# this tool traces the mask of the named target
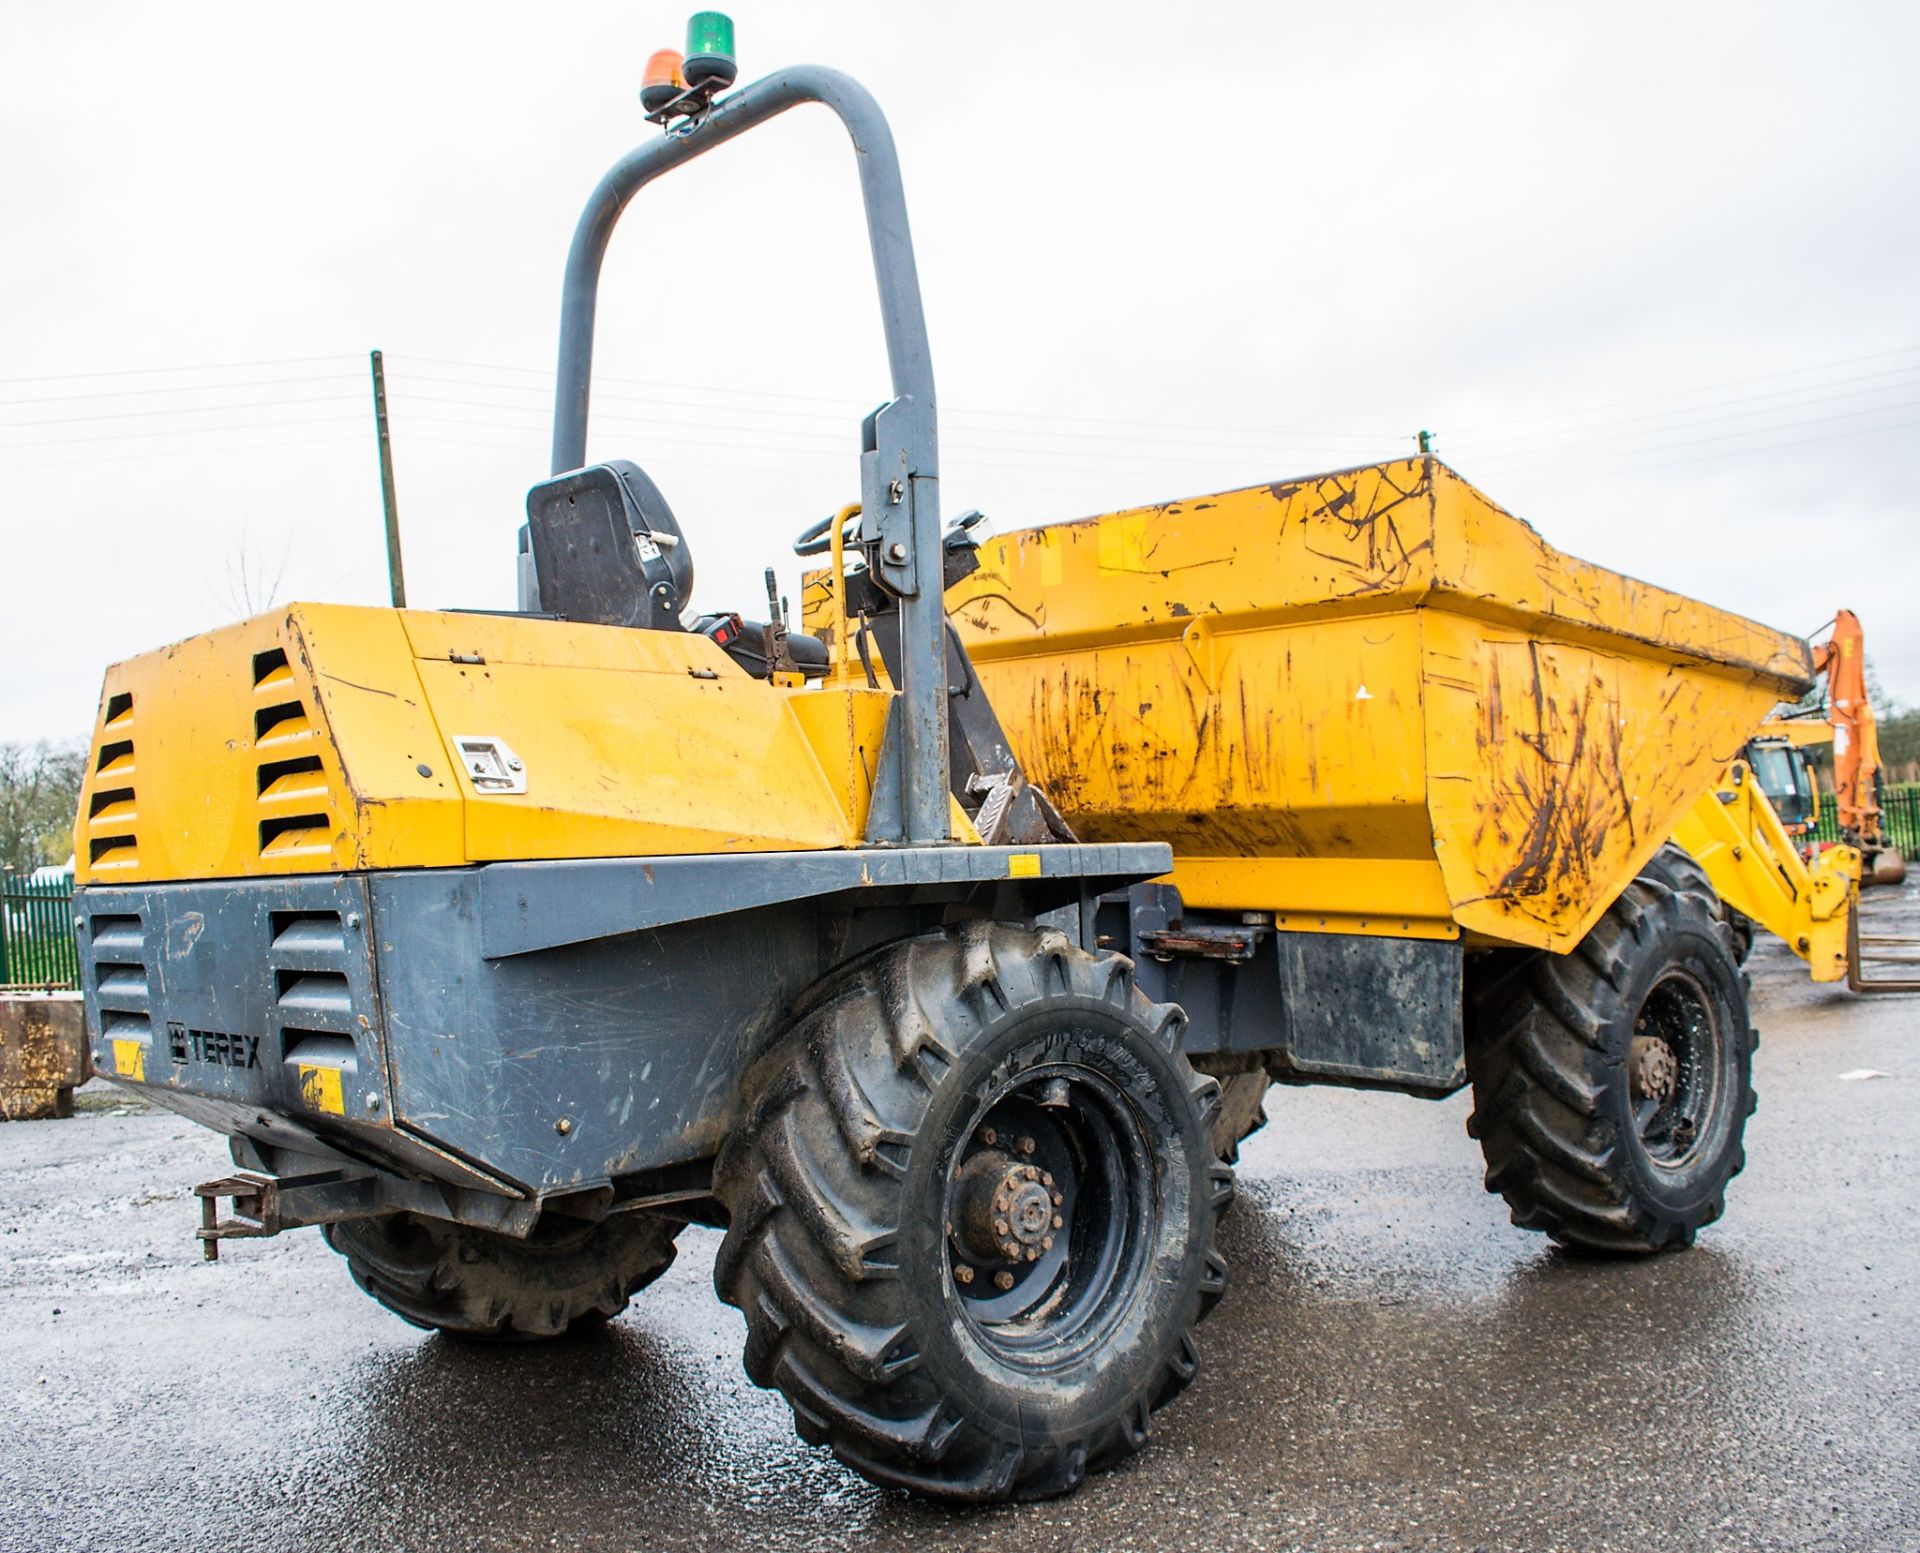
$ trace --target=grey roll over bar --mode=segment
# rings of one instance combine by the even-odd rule
[[[876,782],[876,807],[897,793],[899,815],[876,815],[869,834],[916,846],[950,840],[945,651],[935,387],[902,183],[892,134],[873,96],[847,75],[819,66],[799,66],[774,73],[716,102],[704,115],[627,154],[602,177],[580,217],[568,257],[563,296],[551,464],[557,476],[585,463],[597,290],[604,255],[617,221],[639,190],[658,176],[802,103],[817,102],[835,111],[850,135],[859,172],[894,395],[862,427],[860,542],[875,581],[901,601],[901,681],[883,759],[899,761],[895,779]]]

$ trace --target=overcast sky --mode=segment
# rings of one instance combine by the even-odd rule
[[[945,510],[985,507],[1002,529],[1405,454],[1422,426],[1453,465],[1563,549],[1801,633],[1852,606],[1889,692],[1920,703],[1915,447],[1920,441],[1920,8],[1912,4],[1253,4],[1169,5],[736,5],[743,77],[810,60],[862,77],[890,113],[903,159],[942,402]],[[387,351],[409,595],[416,605],[508,607],[525,487],[543,475],[560,272],[577,209],[604,167],[650,131],[634,98],[648,51],[680,42],[684,8],[630,3],[0,4],[0,740],[84,733],[104,663],[233,619],[278,578],[279,597],[382,603],[386,576],[365,352]],[[857,418],[888,389],[851,158],[831,117],[805,109],[648,190],[623,223],[603,285],[593,456],[631,456],[653,471],[693,540],[702,605],[752,608],[767,561],[793,586],[792,533],[857,494]]]

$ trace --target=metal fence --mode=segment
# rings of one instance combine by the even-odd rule
[[[1881,797],[1881,822],[1884,836],[1909,860],[1920,856],[1920,787],[1903,786],[1889,789]],[[1821,792],[1821,815],[1813,833],[1815,839],[1830,842],[1839,841],[1837,808],[1829,791]]]
[[[0,874],[0,984],[72,988],[78,985],[78,953],[72,925],[72,879],[65,878],[39,883],[12,874]]]

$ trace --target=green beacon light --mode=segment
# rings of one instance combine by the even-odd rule
[[[683,74],[689,88],[719,90],[732,85],[737,75],[733,21],[726,14],[714,11],[701,11],[689,18]]]

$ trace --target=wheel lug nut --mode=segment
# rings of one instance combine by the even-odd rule
[[[1034,1181],[1038,1179],[1039,1173],[1035,1167],[1031,1166],[1026,1166],[1023,1170],[1024,1178],[1028,1181]]]
[[[1042,1171],[1039,1178],[1043,1184],[1050,1188],[1054,1185],[1054,1181],[1050,1173]]]
[[[1029,1155],[1034,1153],[1037,1146],[1035,1140],[1029,1136],[1024,1136],[1019,1140],[1018,1148],[1021,1153]]]
[[[1056,1214],[1052,1217],[1051,1226],[1055,1231],[1064,1228],[1063,1216]],[[1051,1242],[1050,1237],[1048,1242],[1049,1246]]]
[[[980,1130],[979,1140],[983,1145],[992,1146],[997,1142],[997,1131],[991,1127],[985,1127]]]
[[[964,1285],[972,1282],[975,1275],[974,1269],[970,1266],[963,1263],[954,1268],[954,1274],[956,1281]]]
[[[1009,1259],[1016,1261],[1020,1259],[1020,1247],[1016,1241],[1010,1239],[1002,1243],[1001,1248],[1003,1255]]]
[[[1042,1250],[1047,1251],[1052,1251],[1054,1244],[1054,1238],[1051,1234],[1042,1239],[1041,1246]]]
[[[1025,1255],[1027,1261],[1031,1262],[1037,1260],[1040,1253],[1040,1248],[1031,1246],[1026,1249]]]
[[[1053,1204],[1057,1207],[1063,1204],[1063,1196],[1058,1190],[1051,1192],[1051,1199]]]
[[[1010,1290],[1014,1282],[1013,1274],[1004,1270],[995,1274],[994,1279],[995,1287],[1003,1291]]]

